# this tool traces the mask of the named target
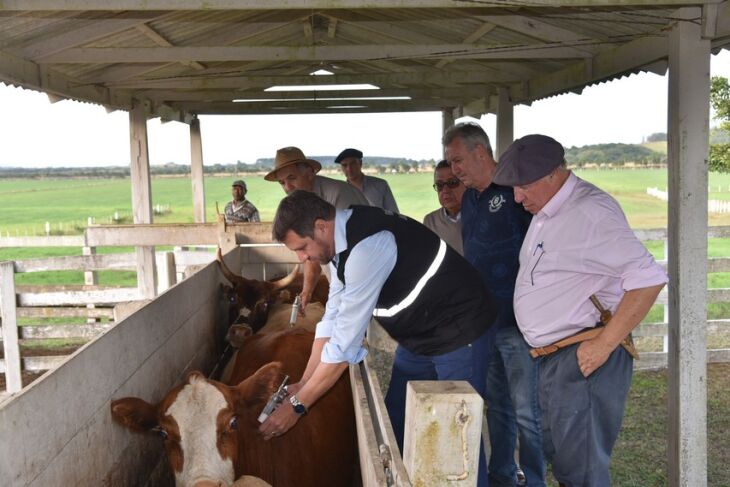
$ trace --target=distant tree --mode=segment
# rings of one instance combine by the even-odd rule
[[[721,122],[720,129],[726,132],[730,132],[730,84],[727,78],[721,77],[712,77],[711,84],[711,105],[715,111],[715,118]],[[722,172],[730,172],[730,143],[710,144],[709,170],[713,171]]]
[[[658,133],[654,133],[648,136],[646,139],[647,142],[654,142],[667,141],[667,134],[662,132]]]

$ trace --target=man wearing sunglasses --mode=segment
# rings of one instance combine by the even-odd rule
[[[461,255],[463,255],[461,216],[461,201],[466,188],[453,173],[447,161],[443,160],[436,165],[434,176],[433,188],[437,193],[441,208],[435,210],[424,217],[423,224],[430,229]]]

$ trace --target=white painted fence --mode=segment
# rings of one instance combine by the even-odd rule
[[[716,200],[712,199],[708,201],[708,212],[713,213],[730,213],[730,200]],[[668,201],[668,192],[654,187],[646,187],[646,193],[651,196],[664,201]]]

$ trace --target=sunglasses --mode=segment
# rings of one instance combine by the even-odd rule
[[[446,187],[453,189],[459,186],[460,182],[460,180],[455,178],[451,178],[443,182],[436,182],[433,186],[434,190],[438,192],[442,190]]]

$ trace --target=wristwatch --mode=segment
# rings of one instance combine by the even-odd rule
[[[296,395],[292,395],[289,400],[296,414],[302,415],[307,414],[308,410],[304,404],[300,402]]]

